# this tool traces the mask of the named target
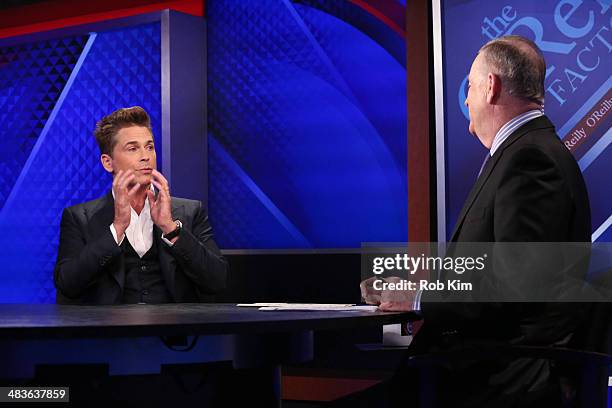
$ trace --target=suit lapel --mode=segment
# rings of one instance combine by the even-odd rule
[[[89,232],[95,235],[100,233],[104,228],[108,228],[114,219],[114,201],[111,193],[110,192],[98,200],[95,206],[86,209],[89,227]]]
[[[451,236],[451,242],[456,240],[456,236],[458,233],[465,217],[482,188],[489,177],[492,171],[499,160],[502,152],[498,151],[494,156],[489,159],[469,194],[460,213]]]
[[[175,283],[176,277],[176,260],[172,253],[170,248],[161,238],[162,232],[158,227],[154,225],[153,230],[154,238],[158,247],[160,268],[168,289],[175,301],[177,301],[176,287]],[[173,199],[172,206],[172,215],[173,219],[180,219],[184,224],[184,210],[183,206],[176,206]]]
[[[111,191],[108,194],[101,198],[98,204],[90,210],[87,210],[87,217],[89,221],[89,238],[97,237],[106,232],[110,227],[114,219],[114,201]],[[125,282],[125,269],[123,259],[123,257],[119,257],[118,265],[110,271],[111,274],[123,291]]]
[[[455,241],[465,218],[467,214],[495,167],[500,158],[502,157],[504,150],[515,142],[523,135],[536,129],[540,129],[553,126],[546,116],[542,116],[528,122],[513,132],[503,143],[489,160],[483,170],[470,192],[456,222],[450,241]]]

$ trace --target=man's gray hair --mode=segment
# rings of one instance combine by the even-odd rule
[[[544,101],[544,82],[546,71],[546,64],[541,52],[535,43],[528,39],[520,36],[511,35],[502,37],[489,41],[479,51],[485,58],[493,73],[499,76],[506,91],[512,96],[543,105]]]

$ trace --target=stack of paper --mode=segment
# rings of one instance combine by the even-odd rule
[[[260,310],[269,311],[376,311],[378,306],[366,306],[351,304],[319,304],[297,303],[249,303],[247,304],[236,304],[240,307],[256,307]]]

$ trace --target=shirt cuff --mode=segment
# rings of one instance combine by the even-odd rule
[[[165,243],[171,247],[174,246],[174,243],[164,237],[163,233],[161,236],[161,238]]]
[[[125,232],[122,236],[120,241],[118,240],[117,235],[116,228],[115,230],[114,224],[111,224],[110,227],[111,232],[115,241],[119,246],[122,244],[123,240],[125,237]]]

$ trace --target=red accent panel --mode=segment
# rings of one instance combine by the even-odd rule
[[[198,16],[204,16],[205,0],[177,0],[173,1],[161,0],[94,0],[90,1],[74,0],[58,0],[7,9],[0,12],[0,38],[9,37],[79,25],[157,11],[165,9],[170,9]]]
[[[404,6],[392,0],[349,0],[354,4],[371,14],[380,20],[402,37],[406,37],[405,12]]]
[[[407,91],[408,137],[408,237],[410,242],[427,242],[431,241],[430,230],[431,213],[430,178],[430,156],[432,152],[430,148],[430,121],[429,102],[430,98],[429,79],[429,15],[427,1],[408,1],[406,13],[408,31],[406,39],[407,55]]]
[[[282,399],[304,401],[332,401],[337,399],[368,388],[382,381],[374,379],[336,378],[322,377],[296,376],[283,376],[282,381]]]

